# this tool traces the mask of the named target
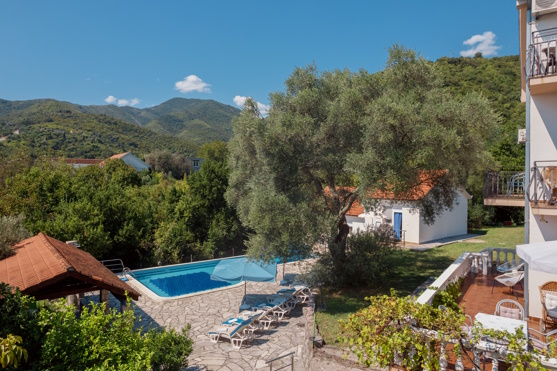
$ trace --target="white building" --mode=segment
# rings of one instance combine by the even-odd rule
[[[557,240],[557,60],[557,1],[537,0],[517,0],[521,73],[521,99],[526,105],[526,134],[524,139],[526,162],[524,172],[504,172],[487,174],[485,205],[525,207],[525,244],[545,242]],[[527,269],[525,277],[525,309],[529,316],[539,318],[543,315],[539,290],[539,286],[549,281],[557,281],[557,276]]]
[[[420,211],[412,201],[399,201],[395,199],[383,199],[379,201],[379,206],[371,210],[366,210],[359,202],[355,201],[345,217],[352,233],[372,227],[391,225],[397,237],[406,242],[420,244],[443,238],[465,235],[467,231],[468,200],[472,197],[464,190],[457,190],[458,194],[454,204],[452,210],[446,210],[436,217],[434,223],[429,225],[424,222]],[[431,188],[429,187],[420,196],[425,197]]]

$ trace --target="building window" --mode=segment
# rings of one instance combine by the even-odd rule
[[[195,167],[199,167],[199,160],[194,160],[193,163],[194,168]]]

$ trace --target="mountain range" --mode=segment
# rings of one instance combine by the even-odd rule
[[[0,100],[0,156],[23,150],[37,156],[97,157],[102,158],[119,152],[130,151],[137,155],[145,154],[157,149],[163,149],[192,155],[200,144],[216,140],[227,141],[232,135],[232,120],[241,112],[236,108],[210,100],[174,98],[157,106],[142,109],[109,105],[85,106],[49,99],[21,101]],[[513,170],[524,165],[524,147],[516,143],[517,129],[525,125],[525,107],[520,101],[520,64],[518,55],[490,58],[450,58],[444,57],[432,62],[442,78],[446,89],[458,97],[473,91],[480,93],[490,100],[495,111],[500,114],[500,122],[493,122],[499,133],[487,146],[502,170]]]

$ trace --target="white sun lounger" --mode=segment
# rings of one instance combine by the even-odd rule
[[[243,322],[236,327],[224,326],[216,328],[208,333],[211,342],[216,343],[218,342],[220,338],[224,338],[229,339],[234,349],[239,350],[244,342],[247,342],[251,340],[253,336],[253,332],[250,328],[250,324],[252,323],[253,319],[248,320]]]

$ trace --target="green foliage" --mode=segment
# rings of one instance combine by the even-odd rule
[[[120,313],[113,308],[106,315],[104,303],[99,305],[92,303],[84,308],[79,317],[75,315],[75,307],[65,305],[63,299],[50,307],[42,307],[40,311],[29,310],[33,299],[0,282],[0,341],[4,346],[4,339],[10,339],[9,346],[27,359],[25,351],[12,346],[24,347],[30,355],[26,369],[55,370],[178,370],[182,367],[187,367],[187,357],[191,352],[193,343],[188,334],[189,327],[184,328],[181,332],[162,328],[143,331],[136,326],[142,320],[131,310]],[[20,335],[16,344],[10,334]],[[2,353],[2,363],[6,359]]]
[[[9,333],[5,339],[0,336],[0,365],[4,368],[12,366],[17,369],[22,359],[27,362],[28,358],[28,354],[26,350],[22,348],[19,344],[22,343],[22,338]]]
[[[447,308],[456,312],[462,312],[458,305],[458,300],[462,294],[461,289],[463,282],[462,276],[457,280],[448,284],[447,285],[444,290],[439,291],[434,297],[432,301],[432,307],[438,307],[441,305]]]
[[[0,260],[5,258],[13,254],[11,246],[22,240],[31,236],[29,231],[23,226],[24,215],[21,214],[17,216],[0,216]]]
[[[493,207],[485,206],[481,204],[470,204],[468,208],[468,229],[477,229],[487,225],[491,224],[494,216],[494,212]]]
[[[173,177],[175,179],[183,179],[185,175],[191,172],[193,165],[191,161],[186,156],[175,153],[171,153],[168,151],[155,151],[145,156],[145,161],[154,171],[163,173]]]
[[[348,233],[345,214],[356,199],[365,204],[374,204],[372,197],[377,191],[393,193],[403,199],[412,199],[412,189],[433,179],[424,180],[421,171],[427,170],[437,184],[428,195],[415,202],[426,222],[431,223],[439,213],[452,206],[459,186],[466,183],[471,173],[483,171],[490,162],[486,141],[498,119],[486,98],[476,93],[456,97],[443,87],[443,80],[433,65],[412,51],[400,46],[392,46],[386,69],[373,76],[362,70],[356,73],[346,70],[338,70],[320,73],[314,65],[295,69],[285,83],[286,91],[271,94],[271,111],[266,119],[261,118],[253,101],[248,100],[239,118],[234,121],[234,135],[229,144],[230,185],[226,198],[236,208],[243,223],[255,232],[248,241],[249,253],[256,258],[284,257],[293,248],[307,251],[317,243],[327,244],[331,260],[340,272],[347,269],[346,241]],[[348,179],[356,180],[355,189],[341,189]]]
[[[25,216],[24,226],[34,234],[40,231],[63,241],[78,240],[82,248],[98,259],[121,258],[130,267],[155,264],[159,261],[159,248],[163,263],[179,263],[192,258],[205,259],[234,248],[241,250],[243,246],[243,230],[234,210],[228,206],[224,199],[224,193],[228,184],[228,172],[224,162],[206,161],[201,170],[185,180],[177,181],[159,173],[139,173],[120,160],[107,160],[103,167],[91,166],[76,169],[62,162],[38,160],[32,166],[9,170],[0,184],[0,217],[8,221],[20,214]],[[24,239],[23,234],[11,239],[14,243]],[[10,233],[19,231],[11,226]],[[1,236],[9,237],[8,233]]]
[[[306,280],[313,283],[314,286],[322,285],[327,288],[336,288],[346,286],[358,287],[364,285],[380,285],[392,272],[394,260],[393,254],[397,247],[397,242],[391,229],[382,229],[374,230],[370,228],[354,234],[349,237],[347,243],[347,253],[345,269],[340,271],[336,270],[335,264],[331,261],[331,257],[327,254],[317,261]]]
[[[213,142],[204,144],[198,149],[197,153],[198,157],[202,158],[206,160],[221,162],[226,162],[229,152],[227,147],[227,143],[220,141],[215,141]]]
[[[34,300],[28,296],[22,295],[18,288],[14,289],[4,283],[0,282],[0,338],[8,338],[10,334],[15,334],[22,339],[19,343],[31,356],[27,366],[31,369],[38,369],[38,364],[41,354],[42,332],[38,324],[38,320],[35,314],[29,309]]]
[[[151,369],[159,371],[180,371],[188,366],[187,358],[192,350],[193,341],[188,336],[189,326],[184,328],[179,333],[173,329],[163,331],[157,330],[152,330],[147,333],[147,343],[149,348],[152,353],[151,364]]]
[[[433,370],[439,368],[440,347],[436,345],[437,342],[460,338],[460,327],[465,321],[464,315],[451,311],[446,311],[427,305],[422,305],[406,297],[397,297],[393,291],[390,296],[373,296],[365,299],[370,301],[369,307],[360,310],[355,314],[349,316],[347,321],[342,321],[340,325],[344,332],[340,337],[341,341],[350,347],[364,365],[369,366],[373,365],[383,367],[391,366],[396,358],[404,368],[411,369],[428,369]]]
[[[45,336],[42,347],[42,366],[44,370],[144,370],[149,367],[152,355],[151,350],[144,345],[145,336],[134,330],[135,317],[132,311],[125,311],[119,314],[114,308],[106,315],[104,303],[100,305],[92,304],[83,309],[79,318],[75,317],[75,307],[66,306],[62,300],[54,305],[54,310],[42,309],[39,314],[39,324],[45,332]]]

